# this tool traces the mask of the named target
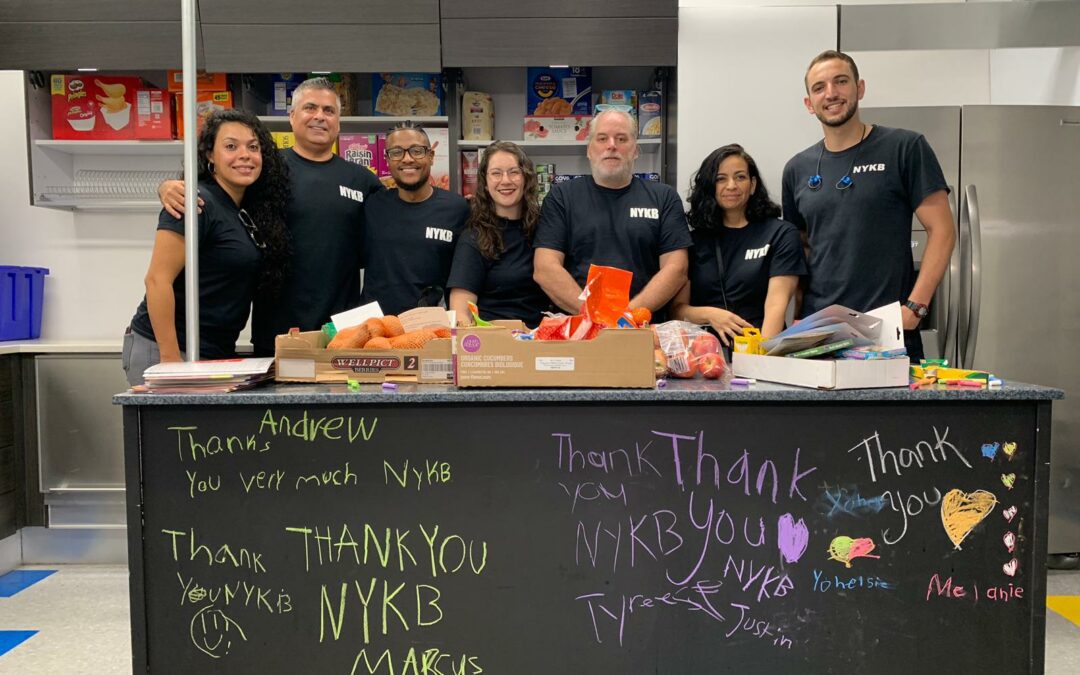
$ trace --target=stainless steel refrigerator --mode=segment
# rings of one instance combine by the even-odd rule
[[[1004,378],[1057,387],[1066,391],[1067,399],[1053,403],[1049,544],[1049,552],[1061,554],[1080,552],[1080,260],[1080,107],[1028,106],[967,106],[930,108],[864,108],[863,121],[922,132],[935,150],[951,188],[958,238],[948,274],[935,297],[923,337],[928,358],[940,354],[959,366],[988,370]],[[913,223],[912,250],[918,264],[926,238],[917,220]]]

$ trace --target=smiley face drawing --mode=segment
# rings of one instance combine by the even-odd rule
[[[193,644],[201,651],[212,658],[221,658],[229,653],[235,636],[247,641],[245,633],[237,623],[211,604],[197,611],[192,620],[190,626],[190,633]]]

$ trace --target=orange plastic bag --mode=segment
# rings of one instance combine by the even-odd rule
[[[630,271],[605,266],[591,265],[586,283],[586,298],[582,310],[583,315],[594,324],[603,327],[615,327],[628,307],[630,299],[630,292],[633,275]]]

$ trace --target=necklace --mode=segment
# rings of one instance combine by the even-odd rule
[[[851,174],[856,164],[861,145],[867,136],[870,128],[864,123],[860,140],[855,146],[855,150],[851,165],[846,173],[839,179],[835,185],[836,190],[842,190],[850,188],[853,184],[853,180]],[[824,140],[817,161],[815,174],[809,178],[807,185],[810,190],[819,190],[823,181],[820,172],[820,164],[825,148]]]

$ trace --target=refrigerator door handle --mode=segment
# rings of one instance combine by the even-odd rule
[[[959,279],[960,269],[960,259],[959,246],[954,246],[950,260],[949,267],[939,289],[939,295],[945,302],[945,310],[943,319],[939,326],[937,338],[939,354],[951,361],[955,360],[957,352],[957,322],[959,309],[960,285]],[[951,185],[949,195],[950,211],[954,214],[958,214],[955,190]]]
[[[981,269],[982,265],[981,230],[977,191],[976,186],[972,184],[966,186],[965,190],[968,218],[970,254],[970,286],[969,315],[965,341],[964,368],[974,368],[974,359],[977,341],[981,307]]]
[[[967,368],[967,337],[970,318],[971,277],[970,234],[971,230],[966,185],[965,190],[960,196],[959,224],[957,244],[954,251],[954,260],[958,262],[957,277],[958,281],[956,321],[955,331],[957,367]]]

